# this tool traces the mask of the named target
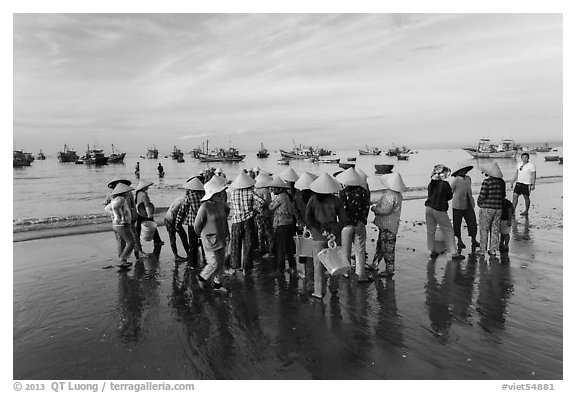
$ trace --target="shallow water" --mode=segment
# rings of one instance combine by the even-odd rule
[[[158,263],[149,258],[126,273],[102,268],[111,264],[115,246],[112,232],[14,243],[14,379],[562,379],[563,354],[562,349],[562,212],[555,209],[562,195],[555,195],[556,201],[537,201],[530,220],[519,218],[514,226],[509,260],[481,260],[472,255],[458,264],[442,256],[432,264],[425,250],[425,227],[418,224],[423,215],[423,201],[406,201],[403,211],[403,222],[397,245],[397,272],[393,280],[379,279],[372,283],[359,285],[354,278],[341,280],[337,297],[328,293],[321,302],[307,297],[303,281],[293,276],[270,276],[265,262],[260,262],[251,276],[239,275],[228,282],[231,294],[221,295],[199,291],[192,269],[174,263],[168,246],[163,248]],[[368,255],[372,258],[375,242],[368,240]],[[367,233],[372,240],[377,232],[370,226]],[[164,228],[160,234],[167,240]]]

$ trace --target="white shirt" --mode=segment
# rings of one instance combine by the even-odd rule
[[[532,184],[532,173],[536,172],[536,169],[534,165],[530,162],[526,163],[521,162],[517,164],[518,174],[517,182],[529,185]]]

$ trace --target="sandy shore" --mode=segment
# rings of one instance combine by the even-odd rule
[[[358,284],[355,278],[341,279],[338,295],[327,294],[321,302],[306,296],[303,280],[293,276],[276,277],[268,274],[266,260],[260,261],[251,276],[238,275],[227,282],[232,291],[226,296],[199,291],[194,278],[196,272],[181,264],[175,264],[168,246],[164,246],[158,261],[149,258],[126,273],[103,268],[113,263],[116,242],[110,228],[104,232],[13,242],[14,312],[14,379],[429,379],[434,380],[473,379],[563,379],[563,338],[563,246],[562,183],[538,184],[529,220],[518,216],[514,225],[509,258],[481,259],[467,252],[467,259],[457,264],[443,256],[430,263],[426,248],[423,199],[405,201],[397,247],[397,272],[393,280],[377,279],[371,284]],[[370,260],[374,253],[375,228],[369,227],[368,251]],[[161,228],[161,235],[167,243],[165,228]]]

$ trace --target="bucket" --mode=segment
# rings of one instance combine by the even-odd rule
[[[315,241],[313,240],[311,232],[307,229],[305,229],[302,235],[298,235],[294,236],[295,248],[295,253],[296,257],[314,257],[314,247]]]
[[[330,274],[331,275],[340,275],[345,273],[350,270],[350,264],[344,252],[340,246],[336,246],[335,240],[329,240],[328,243],[328,248],[322,250],[318,253],[318,257],[321,262],[325,267]]]
[[[438,254],[442,253],[447,250],[445,249],[447,248],[444,240],[442,232],[439,227],[437,227],[435,232],[434,247],[434,252],[438,253]]]
[[[157,228],[157,224],[151,221],[143,221],[141,225],[141,240],[146,242],[152,240],[154,236],[154,234]]]

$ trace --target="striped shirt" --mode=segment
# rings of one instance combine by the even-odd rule
[[[253,189],[249,188],[237,189],[232,192],[230,203],[232,211],[231,223],[239,223],[254,217],[256,211],[261,212],[265,202],[263,199],[254,193]]]
[[[176,226],[186,225],[193,228],[196,217],[198,211],[202,203],[201,199],[202,197],[202,193],[197,191],[187,190],[186,198],[184,202],[179,209],[177,214],[175,222]]]
[[[505,192],[506,185],[503,179],[490,176],[483,181],[481,187],[479,195],[477,201],[477,205],[481,208],[485,208],[501,210],[503,201],[506,195],[506,190]]]

